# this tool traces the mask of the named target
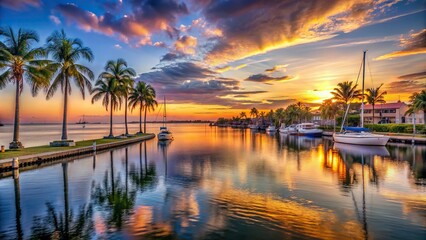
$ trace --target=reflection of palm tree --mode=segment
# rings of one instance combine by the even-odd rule
[[[77,217],[75,219],[72,211],[69,210],[68,187],[68,163],[62,163],[63,174],[64,194],[64,213],[57,213],[56,209],[50,202],[46,203],[47,209],[47,215],[43,218],[39,217],[35,217],[33,221],[31,239],[89,239],[93,229],[92,214],[92,208],[90,204],[87,208],[84,206],[80,207]]]
[[[142,191],[155,185],[157,179],[156,178],[156,170],[154,166],[148,166],[147,163],[147,153],[146,142],[144,140],[144,152],[145,170],[145,174],[142,167],[142,142],[140,145],[140,170],[139,172],[135,171],[130,171],[130,178],[132,182],[136,187],[138,189]]]
[[[21,216],[20,197],[20,185],[19,176],[14,176],[14,183],[15,201],[16,219],[16,226],[17,238],[19,239],[23,239],[23,235],[21,221]],[[14,170],[17,171],[19,170]]]
[[[93,187],[92,192],[92,197],[95,204],[101,207],[105,210],[108,225],[117,227],[120,230],[125,220],[130,214],[135,202],[136,193],[133,191],[128,192],[128,187],[126,182],[124,188],[121,184],[120,177],[114,178],[113,156],[113,152],[111,150],[110,154],[111,160],[111,184],[108,184],[108,173],[106,172],[103,182],[98,185]]]

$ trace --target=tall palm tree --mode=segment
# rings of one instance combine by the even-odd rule
[[[144,114],[144,131],[146,134],[146,122],[147,112],[155,110],[155,106],[156,108],[158,105],[157,101],[155,99],[155,95],[150,97],[149,97],[145,99]]]
[[[8,28],[0,29],[0,37],[4,38],[3,42],[0,41],[0,70],[3,71],[0,75],[0,89],[4,88],[8,82],[10,82],[16,85],[15,104],[15,109],[14,128],[13,139],[9,146],[10,149],[24,148],[19,138],[20,112],[20,96],[23,90],[24,82],[23,83],[24,78],[30,86],[32,95],[35,96],[41,88],[47,88],[49,85],[49,81],[51,72],[46,67],[47,60],[41,60],[40,57],[44,57],[46,52],[41,48],[33,48],[32,45],[40,40],[37,33],[33,31],[19,29],[16,34],[11,27]]]
[[[259,113],[257,109],[254,107],[250,110],[250,116],[252,117],[256,117],[257,118]]]
[[[73,80],[81,93],[84,100],[85,98],[86,87],[90,93],[92,89],[91,81],[94,79],[94,74],[87,66],[75,63],[81,58],[82,58],[90,62],[94,59],[93,54],[90,48],[84,47],[82,41],[77,38],[68,38],[63,30],[53,32],[47,39],[46,51],[52,56],[54,62],[50,64],[50,66],[55,74],[52,83],[49,88],[47,94],[46,99],[51,99],[59,87],[64,95],[64,101],[62,129],[62,133],[61,140],[68,140],[67,131],[68,94],[69,96],[71,93],[71,80]]]
[[[375,113],[375,104],[378,103],[385,103],[384,97],[387,93],[386,91],[382,91],[381,93],[380,89],[383,85],[382,83],[379,87],[375,88],[370,88],[366,89],[366,96],[365,94],[366,100],[367,102],[372,105],[373,115],[373,122],[372,122],[374,125]]]
[[[362,96],[362,94],[360,90],[356,90],[357,84],[353,85],[353,81],[346,81],[344,82],[338,83],[338,87],[333,89],[335,90],[330,93],[333,95],[333,99],[337,100],[339,102],[344,103],[345,109],[346,109],[348,104],[351,100],[352,98],[356,98],[360,99]]]
[[[134,80],[131,78],[137,75],[134,69],[128,67],[127,62],[123,59],[120,58],[115,61],[112,60],[108,61],[105,67],[105,72],[102,73],[104,78],[114,78],[118,81],[121,86],[122,94],[123,99],[124,97],[125,105],[125,134],[127,135],[129,134],[128,130],[127,111],[127,103],[129,94],[133,86]]]
[[[145,82],[139,81],[135,87],[131,92],[129,98],[129,106],[132,110],[138,106],[139,106],[139,126],[140,128],[139,133],[142,133],[142,129],[141,125],[142,119],[142,110],[145,110],[144,123],[144,133],[146,133],[146,119],[147,111],[150,110],[154,110],[155,108],[158,104],[156,100],[155,101],[156,94],[155,89],[150,85],[145,83]]]
[[[410,114],[410,115],[418,111],[422,110],[424,115],[424,120],[426,120],[426,90],[422,90],[422,91],[417,93],[413,93],[410,97],[410,101],[409,108],[405,114],[405,115]],[[426,127],[426,121],[424,121],[425,129]]]
[[[104,74],[101,73],[95,85],[96,87],[92,90],[92,94],[94,94],[92,98],[92,104],[102,98],[102,104],[108,112],[108,107],[110,107],[110,130],[108,138],[113,138],[113,131],[112,127],[113,123],[113,111],[118,109],[121,105],[122,101],[122,89],[119,81],[115,78],[105,78]]]

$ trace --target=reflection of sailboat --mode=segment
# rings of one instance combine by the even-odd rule
[[[171,140],[165,140],[167,141],[162,141],[158,144],[160,147],[162,152],[163,158],[165,165],[165,178],[167,178],[167,149],[171,142]]]
[[[356,157],[363,156],[390,156],[389,152],[385,146],[369,146],[351,145],[339,143],[334,143],[334,149],[336,149],[343,153]]]
[[[359,128],[351,127],[353,128],[343,127],[346,117],[348,113],[349,105],[348,106],[344,118],[342,122],[342,130],[346,132],[336,133],[333,134],[333,140],[336,142],[342,143],[359,145],[378,146],[384,146],[388,141],[390,137],[383,135],[368,133],[368,129],[364,128],[364,123],[363,119],[364,113],[364,91],[365,69],[365,61],[366,51],[364,51],[363,56],[363,62],[362,66],[363,71],[362,82],[362,94],[363,98],[361,102],[361,127]]]
[[[163,125],[164,126],[160,127],[160,133],[158,135],[158,140],[162,141],[167,140],[173,140],[173,136],[171,132],[167,129],[166,124],[166,100],[164,96],[164,108],[163,121]]]

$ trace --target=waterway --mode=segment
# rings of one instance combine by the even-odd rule
[[[210,127],[204,124],[169,124],[176,140],[170,142],[160,143],[155,139],[65,163],[61,163],[19,173],[19,178],[11,177],[0,179],[0,239],[82,238],[97,239],[125,239],[156,238],[189,239],[423,239],[426,234],[426,147],[397,144],[392,144],[385,147],[356,147],[345,145],[334,145],[330,139],[277,135],[226,128]],[[39,145],[52,140],[60,131],[60,125],[35,125],[31,129],[33,137],[21,137],[25,145]],[[100,137],[107,134],[106,125],[88,125],[82,131],[81,126],[71,127],[70,134],[76,140]],[[0,129],[0,141],[8,142],[2,138],[10,133]],[[155,133],[158,125],[150,125],[149,130]],[[130,129],[137,129],[138,125],[132,125]]]

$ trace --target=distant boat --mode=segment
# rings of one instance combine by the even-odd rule
[[[300,123],[302,124],[297,124],[296,127],[297,135],[308,136],[322,136],[323,130],[321,129],[316,128],[314,124],[312,123]]]
[[[361,104],[361,127],[343,127],[343,125],[347,116],[349,105],[346,111],[344,118],[342,122],[342,127],[341,129],[345,132],[335,133],[333,135],[333,140],[338,143],[353,144],[358,145],[379,146],[383,146],[387,144],[389,137],[384,135],[376,134],[369,133],[369,129],[362,127],[364,126],[363,122],[364,112],[364,99],[362,99]],[[363,61],[362,68],[363,72],[362,81],[362,96],[364,96],[365,67],[365,61],[366,51],[364,51],[363,56]]]
[[[275,133],[277,130],[275,126],[274,125],[270,125],[266,128],[266,132],[271,133]]]
[[[80,118],[78,122],[75,123],[77,124],[89,124],[87,123],[89,122],[85,121],[85,117],[83,114],[83,119]]]
[[[173,140],[174,138],[172,133],[167,129],[166,122],[166,100],[164,96],[164,104],[163,121],[163,125],[164,126],[160,127],[160,133],[158,135],[158,140],[161,141]]]

